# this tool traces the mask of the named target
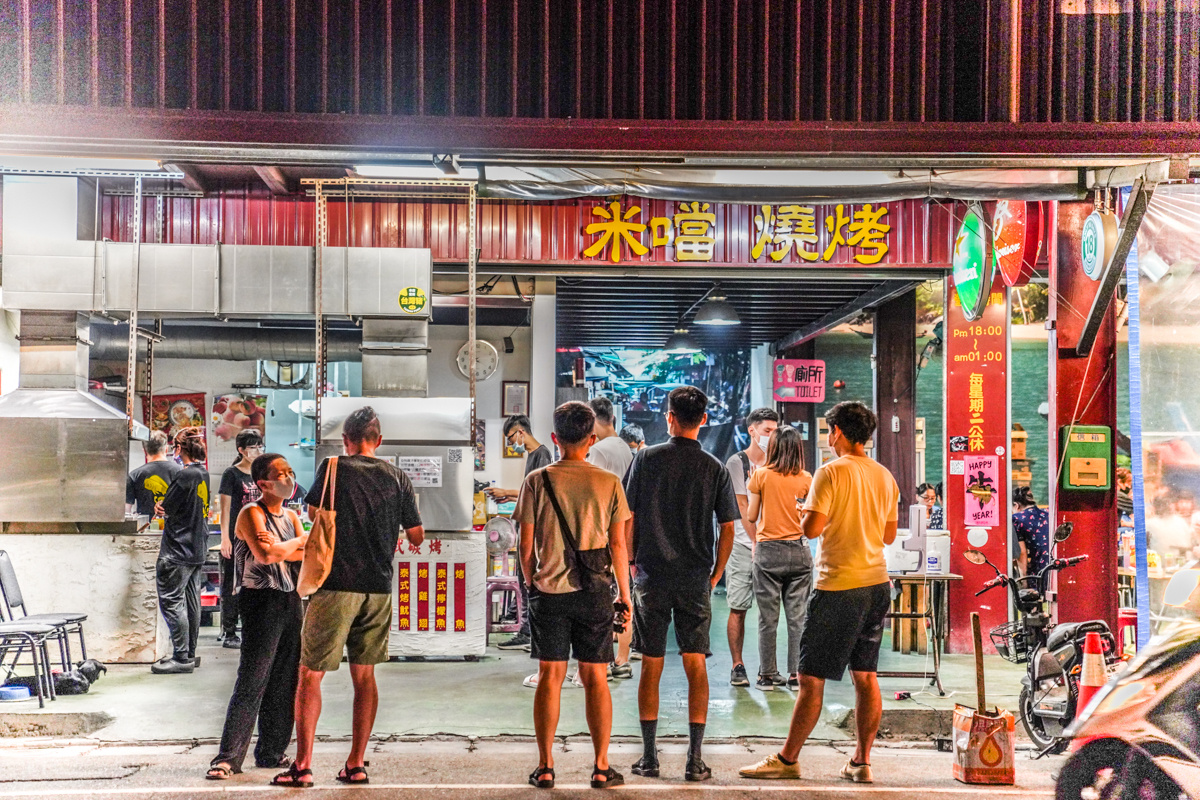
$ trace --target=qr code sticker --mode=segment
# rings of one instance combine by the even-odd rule
[[[463,449],[459,448],[448,449],[448,463],[458,464],[463,463]]]

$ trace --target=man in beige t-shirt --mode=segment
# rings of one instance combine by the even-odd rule
[[[787,740],[780,752],[739,771],[744,778],[799,778],[798,754],[820,717],[825,680],[840,680],[849,666],[856,691],[857,748],[840,775],[854,782],[871,783],[870,753],[881,718],[881,698],[876,674],[884,620],[890,606],[890,586],[883,551],[896,537],[900,488],[888,470],[865,455],[865,447],[878,425],[873,412],[860,402],[842,402],[825,413],[829,428],[829,444],[838,457],[816,471],[806,503],[802,526],[806,538],[822,538],[815,591],[810,602],[800,653],[800,684]]]

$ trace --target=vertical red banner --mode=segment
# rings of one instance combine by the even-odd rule
[[[397,604],[398,630],[407,631],[411,629],[411,562],[402,562],[398,565],[397,574]]]
[[[454,595],[454,632],[466,632],[466,576],[465,563],[455,563],[453,579]]]
[[[1010,570],[1009,537],[1010,499],[1008,370],[1010,317],[1008,290],[996,277],[987,306],[979,319],[968,322],[952,289],[946,304],[945,358],[947,371],[945,384],[947,467],[944,485],[945,523],[951,534],[950,572],[963,576],[963,580],[949,583],[949,651],[970,652],[972,645],[970,618],[972,610],[980,613],[986,647],[991,651],[987,630],[1008,621],[1009,598],[999,588],[977,599],[973,594],[994,575],[988,567],[971,564],[963,555],[967,549],[980,550],[1001,570]]]
[[[418,577],[417,582],[418,614],[417,631],[429,631],[429,562],[417,562]]]
[[[437,563],[435,575],[435,631],[446,632],[447,616],[448,588],[448,572],[446,563]]]

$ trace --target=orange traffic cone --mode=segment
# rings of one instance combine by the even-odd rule
[[[1096,693],[1107,681],[1107,677],[1103,653],[1102,641],[1099,632],[1088,632],[1086,636],[1084,646],[1082,667],[1078,690],[1077,712],[1086,707]]]

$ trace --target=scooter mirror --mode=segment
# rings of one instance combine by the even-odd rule
[[[1200,570],[1194,569],[1182,569],[1172,577],[1164,591],[1163,601],[1166,606],[1181,608],[1189,606],[1192,602],[1197,589],[1200,585]]]
[[[977,550],[969,549],[964,552],[964,557],[970,562],[977,565],[982,565],[986,563],[986,558],[984,554]]]
[[[1054,540],[1057,544],[1065,541],[1073,534],[1073,523],[1070,521],[1064,521],[1055,529],[1054,536]]]

